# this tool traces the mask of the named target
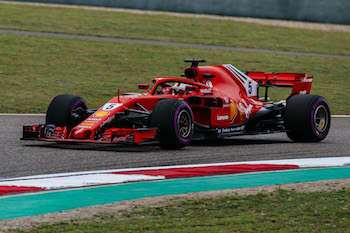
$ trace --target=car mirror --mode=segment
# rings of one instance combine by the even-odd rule
[[[148,90],[149,92],[149,84],[139,84],[138,87],[138,89],[143,90]]]

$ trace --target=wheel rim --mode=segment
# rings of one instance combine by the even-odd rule
[[[314,114],[314,121],[315,129],[318,134],[322,133],[327,129],[329,120],[328,118],[329,118],[327,109],[322,105],[321,105],[317,107]]]
[[[182,110],[179,114],[177,120],[177,126],[180,138],[186,138],[191,134],[192,128],[192,120],[190,115],[188,111],[184,110]]]
[[[70,123],[72,124],[76,124],[76,122],[78,122],[83,118],[83,114],[84,114],[87,108],[86,103],[82,101],[78,101],[77,104],[76,102],[72,108],[70,118]]]

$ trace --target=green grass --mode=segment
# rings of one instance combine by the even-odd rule
[[[315,77],[311,93],[321,95],[328,99],[334,114],[350,114],[349,94],[350,84],[348,75],[350,70],[349,59],[280,55],[272,54],[225,51],[117,43],[7,35],[0,34],[0,112],[44,112],[53,97],[59,94],[67,93],[83,96],[91,107],[98,107],[115,95],[118,88],[123,92],[137,91],[137,83],[151,83],[152,76],[165,75],[179,76],[185,67],[182,59],[195,57],[206,59],[209,65],[231,63],[245,71],[304,72]],[[106,36],[195,43],[300,51],[341,54],[350,54],[350,34],[286,28],[208,19],[196,19],[159,15],[146,15],[73,9],[68,9],[32,6],[14,5],[0,3],[0,28]],[[272,94],[275,100],[286,98],[286,92]]]
[[[311,93],[323,95],[330,103],[333,114],[349,114],[350,84],[348,75],[350,72],[349,59],[281,55],[260,53],[253,53],[207,50],[160,46],[105,42],[21,36],[0,34],[0,93],[0,112],[26,112],[41,113],[45,112],[52,98],[59,94],[73,94],[83,97],[90,107],[99,107],[115,95],[118,88],[123,92],[137,91],[137,83],[151,83],[152,77],[166,75],[179,76],[187,65],[183,62],[184,58],[196,57],[206,59],[208,65],[231,63],[243,70],[256,71],[295,72],[305,72],[315,77]],[[288,97],[280,95],[281,99]]]
[[[11,29],[78,34],[154,40],[193,43],[227,46],[293,51],[322,53],[329,54],[350,55],[350,34],[341,32],[332,32],[291,28],[271,26],[222,20],[190,18],[160,15],[149,15],[111,12],[76,9],[55,8],[47,7],[15,5],[5,4],[0,4],[0,15],[1,23],[0,28],[5,29]]]
[[[48,225],[43,225],[34,229],[30,232],[318,232],[349,232],[350,218],[350,190],[343,190],[331,192],[297,193],[291,191],[280,190],[273,193],[244,196],[227,196],[216,198],[184,201],[180,203],[134,211],[124,211],[113,214],[100,214],[91,219],[80,219]]]

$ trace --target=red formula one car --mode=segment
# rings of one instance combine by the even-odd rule
[[[232,65],[197,66],[205,60],[187,59],[186,62],[191,62],[191,66],[185,69],[184,78],[168,77],[157,77],[153,79],[154,87],[150,89],[148,84],[140,84],[138,89],[144,89],[148,93],[126,93],[115,97],[98,109],[89,109],[82,98],[71,95],[60,95],[54,98],[48,107],[45,124],[33,125],[27,125],[23,127],[23,139],[31,139],[44,141],[57,142],[126,143],[136,144],[140,143],[159,142],[160,147],[167,149],[179,149],[190,143],[191,140],[200,140],[213,139],[237,135],[250,135],[280,132],[286,132],[290,139],[297,142],[317,142],[323,140],[327,135],[330,128],[331,117],[329,105],[325,99],[319,96],[309,94],[313,78],[305,74],[295,73],[243,72]],[[285,100],[273,103],[267,99],[268,87],[292,87],[292,94]],[[265,95],[260,99],[258,94],[261,87],[266,88]]]

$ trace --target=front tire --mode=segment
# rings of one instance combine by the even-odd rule
[[[292,140],[296,142],[318,142],[323,140],[328,134],[330,128],[331,120],[331,115],[329,106],[327,101],[323,97],[316,95],[295,95],[288,100],[287,105],[284,111],[285,126],[287,133],[288,137]]]
[[[56,126],[62,127],[66,126],[72,128],[78,124],[86,118],[86,114],[87,106],[84,100],[80,97],[72,95],[57,95],[51,102],[48,108],[46,116],[46,124],[52,124]]]
[[[160,147],[164,149],[180,149],[187,145],[191,141],[193,134],[194,129],[194,125],[193,114],[190,107],[186,102],[174,99],[165,99],[158,102],[153,111],[151,117],[151,127],[158,127],[158,139],[160,143]]]

